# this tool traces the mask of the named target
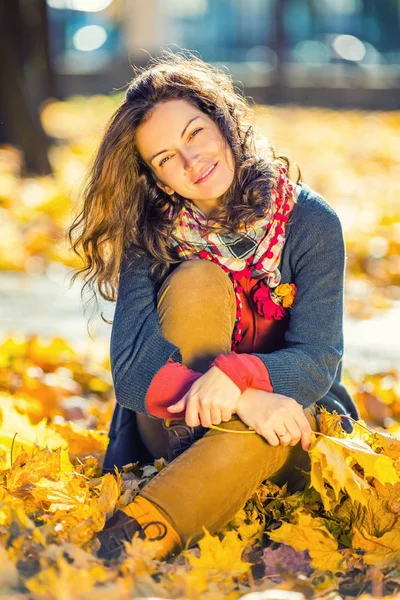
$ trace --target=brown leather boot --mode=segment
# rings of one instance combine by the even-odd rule
[[[184,420],[175,420],[167,419],[162,421],[162,426],[166,431],[168,435],[168,462],[171,462],[205,434],[206,430],[203,426],[191,427],[186,424]]]
[[[139,537],[142,539],[146,538],[145,530],[149,525],[154,524],[161,525],[162,529],[162,533],[158,536],[153,538],[147,538],[153,541],[160,540],[164,538],[167,532],[167,528],[165,524],[160,521],[152,521],[146,524],[144,528],[140,525],[138,521],[120,510],[117,510],[113,516],[107,521],[102,531],[98,533],[96,537],[101,542],[101,546],[97,554],[97,557],[108,560],[118,558],[125,549],[124,540],[131,542],[135,533],[139,531]]]

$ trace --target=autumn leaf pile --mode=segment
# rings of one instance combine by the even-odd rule
[[[107,433],[114,403],[107,353],[95,362],[90,352],[84,357],[59,338],[48,340],[33,336],[2,340],[0,351],[0,593],[12,598],[55,599],[124,598],[239,598],[255,592],[278,589],[305,597],[352,597],[368,598],[368,594],[394,594],[400,586],[400,484],[400,440],[373,422],[358,421],[350,435],[345,433],[337,416],[321,411],[320,431],[314,434],[310,450],[311,470],[305,475],[307,484],[304,491],[293,492],[266,481],[220,534],[212,536],[207,532],[196,548],[184,551],[174,559],[159,561],[154,558],[156,545],[136,538],[127,546],[126,557],[107,566],[95,556],[98,546],[95,536],[115,510],[128,504],[149,480],[167,464],[164,459],[155,460],[153,465],[128,464],[122,471],[101,476],[101,467],[107,443]],[[368,382],[370,395],[379,394],[380,383],[389,374],[382,374],[372,379],[366,375],[359,383],[359,395]],[[392,373],[396,379],[390,402],[385,403],[397,417],[399,374]]]

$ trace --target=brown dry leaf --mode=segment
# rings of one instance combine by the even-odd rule
[[[343,529],[351,531],[352,526],[359,528],[363,528],[367,533],[378,537],[398,526],[399,522],[399,511],[393,511],[391,499],[376,495],[370,495],[364,505],[352,502],[349,497],[334,510],[334,514]],[[399,491],[397,491],[397,498],[399,498]]]
[[[233,526],[239,535],[245,547],[250,541],[261,540],[263,535],[265,523],[265,519],[260,520],[258,511],[254,508],[250,514],[242,508],[241,510],[237,512],[234,518],[229,524],[229,527]]]

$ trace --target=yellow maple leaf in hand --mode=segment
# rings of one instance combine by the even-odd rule
[[[399,481],[399,477],[394,466],[393,460],[388,456],[374,452],[369,445],[361,440],[342,439],[325,436],[321,436],[309,451],[311,463],[311,484],[321,495],[325,510],[332,510],[338,502],[341,496],[341,492],[346,492],[352,500],[365,504],[372,490],[365,477],[373,477],[382,484],[393,484]],[[332,488],[334,496],[325,488],[325,483],[329,484]]]

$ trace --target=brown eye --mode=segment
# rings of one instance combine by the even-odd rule
[[[166,157],[160,161],[159,166],[161,167],[163,165],[164,161],[165,161],[171,157]]]
[[[193,131],[190,137],[193,137],[195,133],[196,134],[198,132],[202,130],[202,128],[197,128],[197,129]]]
[[[197,128],[189,135],[190,139],[196,135],[194,134],[198,135],[196,134],[204,128]],[[172,157],[166,157],[162,159],[159,164],[159,168],[160,167],[164,164],[165,161]]]

